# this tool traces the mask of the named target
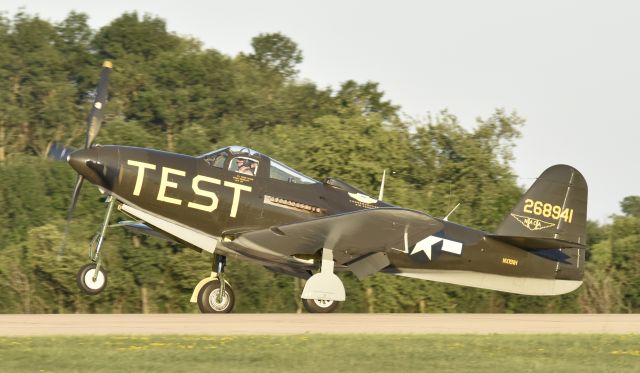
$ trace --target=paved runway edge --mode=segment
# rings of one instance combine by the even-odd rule
[[[326,315],[310,314],[226,314],[222,315],[182,314],[41,314],[37,315],[0,315],[0,336],[107,335],[157,335],[162,334],[185,335],[270,335],[321,334],[584,334],[640,334],[640,314],[330,314]]]

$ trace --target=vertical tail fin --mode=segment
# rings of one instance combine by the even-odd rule
[[[496,235],[556,239],[585,245],[586,241],[586,218],[588,189],[586,181],[580,172],[571,166],[563,165],[556,165],[545,170],[524,195],[515,207],[500,225],[496,231]]]

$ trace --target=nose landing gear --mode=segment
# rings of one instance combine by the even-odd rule
[[[93,295],[100,293],[106,288],[107,280],[107,275],[103,268],[101,268],[101,250],[105,235],[108,226],[111,213],[116,200],[109,195],[108,200],[109,205],[100,232],[96,234],[90,245],[90,251],[89,256],[92,262],[81,267],[77,274],[77,283],[80,289],[86,294]]]

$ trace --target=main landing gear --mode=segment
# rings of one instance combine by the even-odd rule
[[[322,253],[321,270],[309,278],[306,283],[301,296],[304,308],[310,313],[330,313],[336,310],[340,302],[345,300],[345,290],[341,280],[334,274],[333,249],[323,248]]]
[[[91,242],[89,256],[91,261],[92,262],[81,267],[77,274],[77,283],[80,289],[87,294],[92,295],[98,294],[105,289],[107,282],[107,274],[101,264],[101,250],[105,235],[108,226],[111,213],[116,200],[112,196],[107,197],[108,207],[100,232],[96,234]]]
[[[235,304],[235,296],[232,288],[228,282],[224,279],[224,269],[226,265],[226,257],[222,255],[214,254],[212,271],[210,276],[200,281],[195,288],[190,302],[197,302],[199,308],[202,313],[231,313]]]
[[[309,299],[302,299],[303,306],[307,312],[312,313],[330,313],[334,312],[337,308],[341,302],[331,300]]]
[[[303,293],[303,305],[308,313],[330,313],[335,311],[341,302],[338,300],[344,300],[344,288],[341,281],[333,273],[333,260],[331,250],[324,250],[323,261],[321,272],[308,280]],[[190,302],[198,304],[199,310],[203,313],[229,313],[233,310],[235,303],[235,296],[232,288],[225,278],[224,270],[226,265],[226,256],[214,254],[211,276],[201,280],[195,287]]]

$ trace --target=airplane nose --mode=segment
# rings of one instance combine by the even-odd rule
[[[81,149],[75,151],[67,156],[67,160],[71,167],[79,174],[86,177],[94,173],[88,166],[88,161],[97,161],[97,155],[94,149]]]
[[[80,149],[68,155],[67,160],[71,167],[79,174],[83,176],[92,183],[101,186],[105,186],[106,172],[106,167],[102,164],[100,150],[99,148],[90,148],[88,149]]]
[[[80,149],[68,155],[67,160],[71,167],[79,174],[83,176],[89,181],[94,184],[112,191],[112,189],[117,180],[120,169],[119,160],[119,152],[117,147],[107,146],[95,146],[88,149]]]

